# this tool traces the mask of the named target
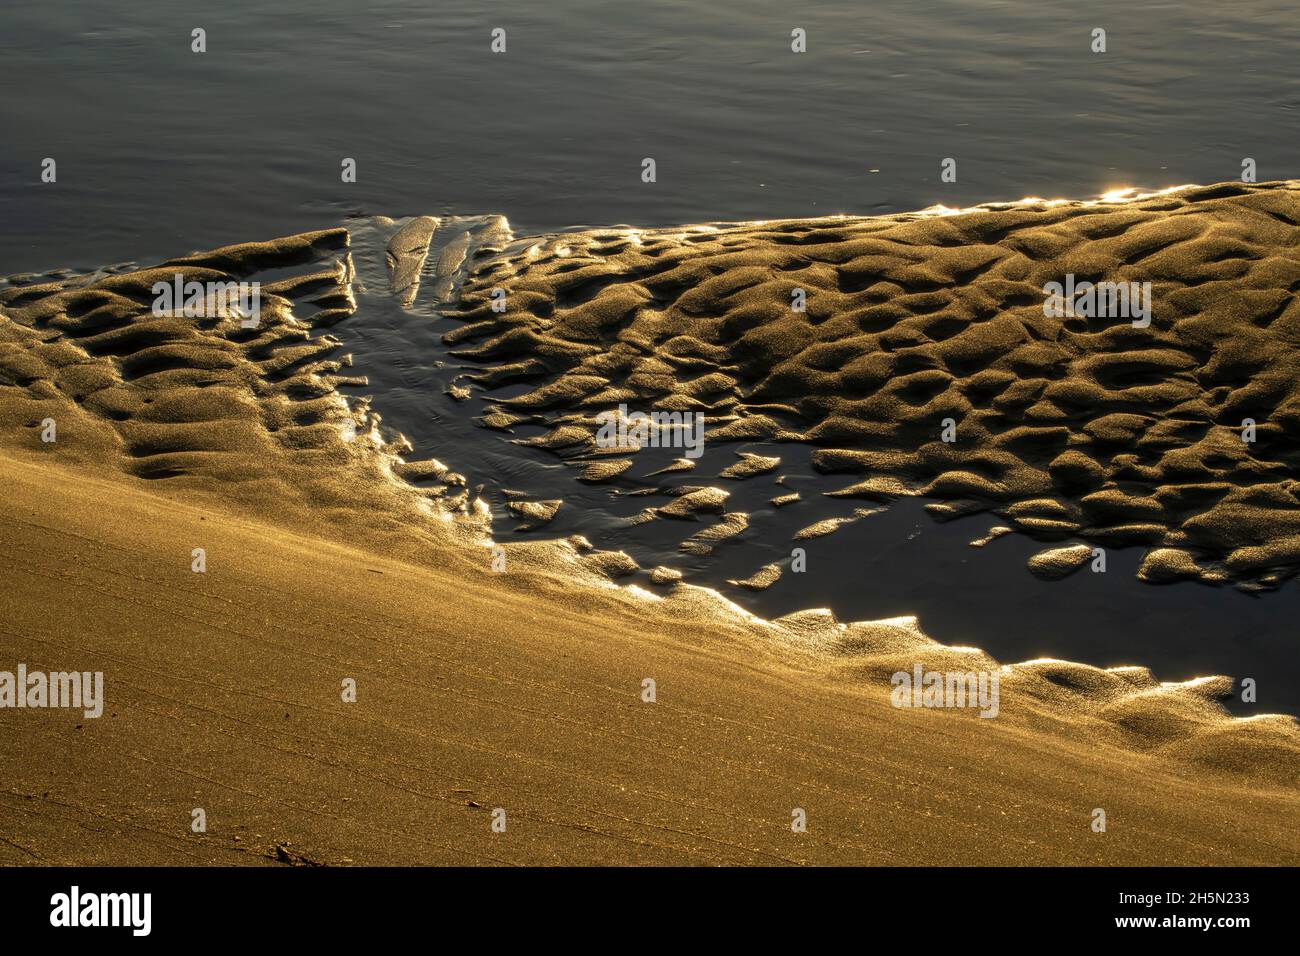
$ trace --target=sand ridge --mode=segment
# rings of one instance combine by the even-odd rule
[[[383,431],[367,400],[348,400],[337,390],[341,384],[365,382],[347,372],[350,359],[331,330],[355,311],[348,231],[342,228],[213,250],[141,269],[43,281],[22,277],[0,284],[0,419],[7,443],[178,487],[217,490],[230,506],[305,523],[360,525],[398,550],[412,551],[425,535],[481,534],[484,526],[473,521],[462,479],[437,461],[407,462],[400,455],[409,448],[399,436]],[[257,328],[245,328],[234,314],[198,318],[154,315],[153,283],[172,281],[177,272],[196,281],[261,281],[262,312]],[[56,422],[57,440],[46,444],[41,437],[45,420]],[[433,479],[420,488],[398,479],[398,473],[413,479]],[[429,521],[457,513],[464,522]]]
[[[934,517],[990,510],[1026,536],[1150,549],[1139,575],[1152,583],[1188,578],[1255,588],[1275,587],[1300,569],[1300,504],[1295,493],[1300,464],[1300,303],[1300,190],[1295,183],[1227,184],[1154,194],[1126,202],[1025,202],[952,213],[687,227],[592,230],[521,239],[471,272],[461,291],[463,327],[445,337],[459,359],[482,364],[480,388],[527,382],[526,393],[494,401],[489,428],[544,422],[553,438],[534,441],[581,465],[595,450],[596,416],[616,406],[705,414],[710,443],[745,440],[803,441],[817,446],[814,465],[825,473],[858,476],[837,494],[883,500],[907,493],[935,498]],[[1124,319],[1044,316],[1044,286],[1069,276],[1085,281],[1151,282],[1154,320],[1142,329]],[[489,308],[492,291],[504,289],[510,308],[504,315]],[[794,290],[806,293],[806,313],[791,309]],[[941,441],[942,426],[954,422],[956,442]],[[1241,440],[1246,420],[1256,423],[1253,443]]]

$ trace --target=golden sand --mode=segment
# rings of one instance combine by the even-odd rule
[[[1300,863],[1295,786],[1261,777],[1294,732],[1261,719],[1243,726],[1214,712],[1196,687],[1159,689],[1140,673],[1116,675],[1049,661],[1022,667],[996,721],[950,712],[893,709],[873,677],[888,655],[913,661],[929,642],[905,622],[829,630],[817,619],[750,631],[701,602],[665,619],[616,592],[565,588],[545,594],[505,576],[470,572],[448,552],[426,567],[231,515],[217,499],[5,455],[0,571],[5,576],[4,659],[106,672],[105,717],[10,711],[0,738],[0,862],[15,864],[369,863],[374,864],[996,864]],[[828,659],[772,640],[778,633],[827,644]],[[208,573],[190,573],[191,548],[207,547]],[[340,680],[357,680],[358,702],[341,703]],[[791,833],[791,810],[807,810],[808,833]],[[508,832],[492,834],[490,812],[506,808]],[[194,807],[207,810],[207,833],[189,830]],[[658,683],[655,704],[640,701],[646,677]],[[1107,811],[1107,832],[1089,829],[1095,808]]]
[[[106,672],[110,715],[85,724],[26,712],[0,742],[2,858],[9,862],[365,862],[1296,863],[1300,732],[1293,717],[1232,718],[1218,705],[1227,677],[1161,685],[1141,666],[1106,670],[1057,660],[1005,664],[931,639],[911,619],[843,624],[823,609],[762,621],[708,590],[679,583],[663,597],[613,585],[632,560],[574,538],[506,546],[508,573],[495,573],[486,511],[445,463],[413,460],[365,404],[342,399],[348,368],[328,355],[354,306],[348,232],[340,229],[202,253],[152,269],[0,285],[0,467],[4,472],[4,657]],[[532,381],[532,392],[500,403],[499,423],[539,419],[551,424],[567,457],[589,449],[595,412],[627,401],[708,413],[712,440],[779,437],[816,443],[820,468],[859,474],[849,497],[926,494],[943,506],[988,508],[1014,529],[1046,539],[1150,543],[1149,576],[1221,576],[1263,586],[1293,571],[1298,515],[1290,474],[1300,193],[1290,185],[1211,187],[1112,206],[1041,204],[936,216],[570,234],[514,243],[470,261],[464,249],[438,253],[462,279],[464,327],[449,337],[489,382]],[[1146,329],[1043,317],[1041,286],[1064,273],[1155,281],[1154,322]],[[263,288],[262,324],[151,315],[149,288],[180,270],[199,281],[236,279],[270,269],[298,271]],[[1000,718],[890,707],[889,674],[914,666],[1000,674]],[[693,542],[706,549],[741,526],[718,488],[687,490],[654,516],[719,515]],[[391,265],[392,293],[419,305],[407,257],[424,258],[420,229],[407,225]],[[488,809],[514,813],[510,839],[489,832]],[[579,455],[586,477],[626,459]],[[189,833],[194,806],[209,808],[208,834]],[[1258,421],[1256,445],[1236,437],[1240,416]],[[959,421],[956,445],[936,441],[944,417]],[[794,285],[809,290],[807,314],[788,309]],[[358,703],[340,702],[339,680],[358,679]],[[808,810],[809,834],[790,832],[794,807]],[[490,289],[506,288],[510,310],[491,312]],[[190,572],[193,547],[209,554],[205,575]],[[1104,835],[1088,827],[1096,807],[1113,821]],[[736,479],[768,463],[738,458]],[[641,700],[645,678],[659,687],[655,704]],[[59,440],[39,438],[52,418]]]
[[[563,234],[522,241],[472,274],[463,291],[465,326],[447,337],[459,358],[486,363],[482,384],[526,380],[537,387],[498,406],[551,426],[553,439],[535,442],[579,461],[594,449],[595,415],[617,404],[704,413],[710,441],[768,439],[812,442],[820,471],[869,476],[846,484],[843,495],[880,499],[915,493],[1000,515],[1020,532],[1051,542],[1073,537],[1103,546],[1150,545],[1141,575],[1156,582],[1188,577],[1270,588],[1300,568],[1300,508],[1294,490],[1300,428],[1300,248],[1300,186],[1223,184],[1111,203],[1026,202],[954,214]],[[1044,316],[1044,287],[1069,274],[1086,281],[1152,282],[1152,322],[1141,329],[1122,319]],[[511,310],[495,314],[487,297],[504,288]],[[791,310],[795,289],[806,294],[806,313]],[[955,423],[956,442],[940,439],[945,420]],[[1245,421],[1256,422],[1254,442],[1242,441]]]

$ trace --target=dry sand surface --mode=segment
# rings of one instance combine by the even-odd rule
[[[614,585],[631,560],[572,539],[509,545],[507,574],[492,571],[491,526],[477,496],[441,461],[405,461],[409,447],[337,388],[350,380],[333,331],[356,307],[345,228],[198,254],[157,267],[0,283],[0,478],[3,482],[1,665],[104,671],[106,715],[12,709],[0,715],[0,860],[11,863],[1297,863],[1300,735],[1293,717],[1232,718],[1218,705],[1227,678],[1161,685],[1141,666],[1106,670],[1053,660],[1009,664],[933,641],[908,620],[843,624],[823,610],[763,622],[704,589],[679,584],[662,596]],[[629,400],[707,411],[718,424],[710,439],[783,436],[817,444],[826,470],[856,472],[853,496],[925,495],[947,508],[990,507],[1023,534],[1151,544],[1150,570],[1273,587],[1296,569],[1295,402],[1300,193],[1290,185],[1212,187],[1121,204],[1017,206],[969,213],[644,232],[618,229],[516,241],[506,234],[429,249],[437,225],[412,219],[390,244],[392,292],[417,311],[460,285],[465,326],[450,342],[487,366],[481,384],[527,380],[536,388],[499,406],[495,426],[538,415],[561,435],[555,446],[588,471],[594,410]],[[1041,285],[1066,273],[1155,283],[1154,321],[1148,330],[1042,316]],[[1001,674],[1000,715],[891,708],[888,675],[914,666]],[[248,330],[218,302],[204,319],[151,315],[151,286],[180,270],[202,282],[265,275],[261,325]],[[934,440],[941,418],[956,417],[968,443],[957,450]],[[1258,421],[1259,441],[1247,447],[1232,431],[1246,415]],[[807,314],[788,310],[793,285],[810,290]],[[512,310],[493,314],[486,296],[506,287]],[[791,832],[791,809],[807,810],[808,833]],[[207,833],[189,831],[194,807],[207,811]],[[1094,807],[1106,809],[1107,832],[1091,832]],[[206,573],[191,572],[192,549],[206,550]],[[340,700],[344,678],[357,680],[357,702]],[[507,810],[507,832],[489,828],[496,807]],[[716,536],[744,519],[720,514]]]
[[[103,718],[13,710],[0,743],[0,860],[9,863],[800,863],[949,864],[1298,862],[1295,791],[1127,750],[1084,717],[1012,707],[997,721],[891,708],[882,693],[826,676],[726,629],[645,623],[593,596],[563,602],[497,586],[499,579],[424,568],[151,494],[137,486],[6,457],[1,569],[7,582],[2,652],[32,665],[104,670],[108,704]],[[190,573],[190,549],[204,541],[211,559],[206,576]],[[358,702],[340,702],[340,677],[358,679]],[[189,833],[191,808],[206,808],[208,833]],[[791,808],[808,810],[808,834],[790,832]],[[507,808],[507,833],[491,834],[489,813]],[[1090,832],[1090,813],[1107,807],[1108,832]],[[646,675],[657,679],[657,703],[639,700]]]

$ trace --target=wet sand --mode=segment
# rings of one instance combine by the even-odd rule
[[[448,355],[478,370],[446,379],[446,408],[482,405],[489,429],[447,412],[461,434],[549,435],[555,469],[600,484],[608,457],[593,453],[594,412],[622,400],[707,413],[710,443],[741,469],[717,484],[768,482],[777,471],[728,453],[727,439],[806,445],[821,474],[847,474],[848,497],[821,497],[864,526],[870,509],[901,495],[961,514],[984,511],[1052,549],[1075,541],[1146,545],[1145,576],[1163,568],[1252,590],[1293,584],[1290,390],[1294,382],[1295,188],[1212,186],[1123,204],[1045,204],[882,219],[585,232],[516,240],[498,216],[443,223],[385,220],[197,254],[154,267],[12,278],[0,286],[0,432],[12,494],[6,497],[6,658],[105,671],[109,712],[98,721],[32,711],[5,714],[23,727],[3,742],[11,862],[1293,862],[1300,732],[1291,716],[1231,717],[1217,701],[1234,691],[1229,677],[1165,683],[1139,665],[1106,669],[1056,660],[1002,661],[907,619],[846,624],[817,608],[766,620],[691,582],[650,586],[633,556],[574,536],[530,531],[494,550],[494,506],[460,461],[384,427],[344,344],[359,297],[382,290],[410,314],[447,328]],[[1064,271],[1155,280],[1155,321],[1145,330],[1045,319],[1030,291]],[[674,489],[630,500],[649,526],[684,525],[688,555],[702,560],[748,530],[751,518],[685,475]],[[891,708],[889,675],[915,667],[1000,674],[1000,716]],[[262,280],[262,322],[249,330],[232,313],[193,319],[150,314],[151,286],[181,270],[198,281]],[[1250,409],[1260,424],[1258,445],[1231,444],[1231,420]],[[396,357],[411,390],[432,386],[418,356]],[[969,444],[936,449],[932,432],[950,415]],[[796,281],[811,290],[808,313],[781,308]],[[387,266],[349,251],[354,240],[388,250]],[[489,830],[493,807],[517,814],[506,835]],[[820,510],[798,529],[816,544],[826,530]],[[208,834],[189,833],[190,809],[208,809]],[[790,832],[793,807],[808,810],[809,833]],[[1088,828],[1097,806],[1113,821],[1104,835]],[[357,703],[339,700],[345,677],[359,680]],[[491,312],[491,289],[507,290],[508,311]],[[207,572],[190,571],[192,548],[206,549]],[[641,702],[644,679],[657,681],[657,702]],[[515,508],[534,524],[550,509]]]

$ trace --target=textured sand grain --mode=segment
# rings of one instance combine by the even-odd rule
[[[0,738],[0,861],[11,864],[363,864],[777,864],[1300,863],[1296,792],[1128,750],[1095,735],[1096,722],[1019,710],[994,721],[895,710],[860,682],[817,672],[732,628],[665,628],[589,596],[580,602],[503,586],[501,578],[417,566],[154,494],[135,484],[4,456],[0,571],[7,582],[0,653],[38,665],[103,669],[108,706],[98,722],[67,713],[9,711]],[[1259,757],[1218,724],[1198,746],[1217,748],[1225,771]],[[188,551],[200,541],[209,549],[209,572],[191,574]],[[808,811],[809,833],[790,832],[791,808]],[[358,703],[341,703],[340,680],[358,680]],[[507,833],[489,832],[493,807],[507,808]],[[190,833],[190,810],[206,809],[208,833]],[[640,703],[641,680],[657,679],[658,703]],[[1096,806],[1108,810],[1107,834],[1088,829]],[[1092,690],[1063,664],[1053,680]]]

